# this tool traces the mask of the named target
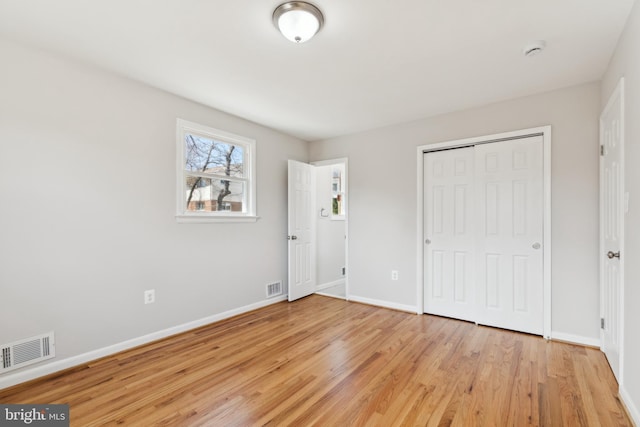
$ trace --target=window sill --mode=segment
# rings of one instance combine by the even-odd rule
[[[258,216],[246,215],[214,215],[189,215],[179,214],[175,216],[178,223],[247,223],[251,223],[256,222],[259,218]]]

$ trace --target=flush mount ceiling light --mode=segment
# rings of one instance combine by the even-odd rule
[[[313,37],[321,28],[324,22],[324,18],[320,10],[315,6],[306,2],[293,1],[284,3],[276,8],[273,14],[273,22],[276,27],[288,40],[297,43],[304,43]]]

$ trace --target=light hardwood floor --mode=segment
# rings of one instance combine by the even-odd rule
[[[65,372],[0,392],[1,403],[69,403],[72,426],[132,425],[137,426],[250,426],[259,425],[282,426],[410,426],[419,425],[494,426],[632,426],[617,396],[617,385],[602,353],[595,349],[544,340],[537,337],[434,316],[409,314],[315,295],[293,303],[280,303],[81,366]]]

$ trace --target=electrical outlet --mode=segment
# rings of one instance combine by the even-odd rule
[[[391,280],[396,281],[398,280],[398,271],[396,270],[392,270],[391,273]]]
[[[144,291],[144,304],[151,304],[155,302],[155,290],[153,289],[149,290]]]

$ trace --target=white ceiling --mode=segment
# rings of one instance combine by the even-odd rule
[[[325,15],[325,26],[313,40],[297,46],[279,35],[270,18],[280,0],[0,0],[0,36],[89,62],[128,77],[307,140],[316,140],[385,126],[601,79],[635,0],[313,0]],[[531,40],[546,39],[548,49],[534,58],[523,57],[522,48]]]

